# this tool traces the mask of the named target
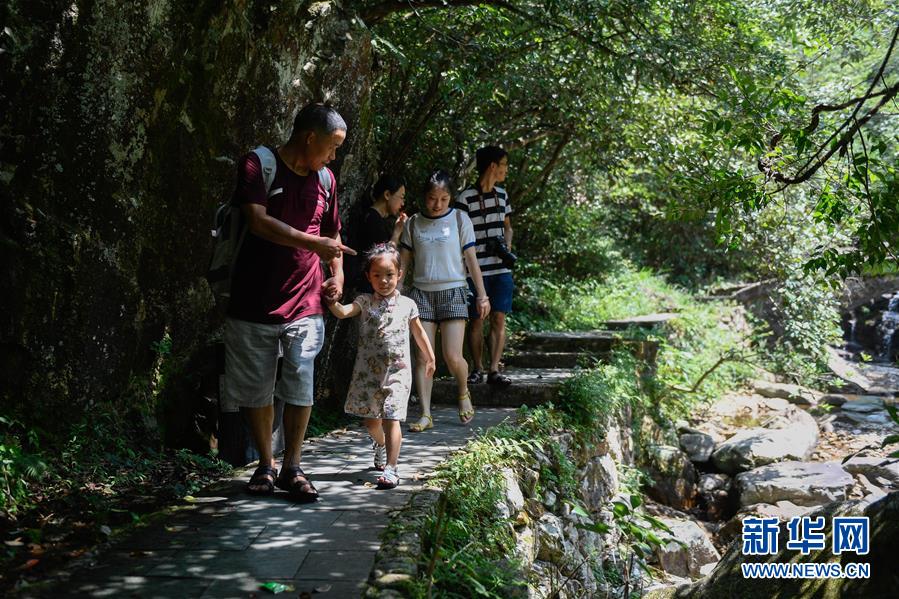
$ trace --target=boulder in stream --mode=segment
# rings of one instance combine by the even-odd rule
[[[848,490],[853,484],[853,478],[836,462],[813,462],[787,461],[765,466],[737,475],[736,482],[740,505],[746,506],[758,503],[774,504],[780,501],[789,501],[800,506],[815,506],[846,499]]]
[[[755,428],[741,430],[719,446],[712,455],[712,461],[718,469],[729,474],[733,474],[776,462],[787,460],[803,460],[808,458],[817,444],[818,436],[817,424],[812,417],[804,413],[808,420],[797,421],[795,427],[775,429]]]
[[[705,530],[692,520],[678,520],[667,518],[660,518],[672,531],[671,536],[675,539],[655,549],[661,569],[670,574],[680,577],[690,577],[695,579],[702,576],[701,569],[705,566],[716,563],[721,557],[709,538]]]
[[[692,462],[688,458],[679,448],[668,446],[660,445],[647,448],[646,470],[652,480],[647,488],[647,494],[653,499],[665,505],[681,510],[688,510],[696,505],[697,491],[697,474]]]
[[[820,393],[798,385],[774,382],[762,380],[755,380],[752,384],[756,393],[765,397],[772,398],[778,398],[786,400],[795,405],[808,406],[813,406],[817,404]]]
[[[715,447],[715,442],[712,436],[700,432],[695,433],[685,433],[680,435],[679,440],[681,448],[692,462],[701,463],[708,462]]]
[[[845,402],[839,407],[844,411],[863,413],[882,412],[884,409],[884,401],[882,397],[870,395],[854,396],[849,396]]]
[[[872,482],[881,484],[881,486],[890,487],[899,489],[899,458],[879,457],[854,457],[842,464],[843,469],[854,475],[862,475],[868,478]]]

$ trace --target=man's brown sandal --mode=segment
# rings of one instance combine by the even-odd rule
[[[271,495],[274,491],[275,482],[278,475],[278,470],[272,466],[266,465],[260,465],[254,472],[246,487],[246,492],[251,495],[263,496],[267,495]],[[263,488],[252,488],[250,487],[261,487]]]
[[[506,386],[511,385],[512,381],[509,376],[504,375],[497,371],[493,371],[488,374],[487,379],[487,383],[491,385],[498,386]]]
[[[298,466],[287,466],[282,469],[281,476],[276,480],[275,485],[280,489],[287,491],[289,498],[297,502],[304,503],[308,503],[316,501],[319,496],[318,492],[302,469]]]

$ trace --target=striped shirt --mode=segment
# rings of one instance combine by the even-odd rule
[[[467,213],[472,222],[477,242],[476,248],[478,262],[483,276],[488,276],[512,272],[503,266],[499,258],[487,252],[486,240],[490,237],[504,237],[504,219],[514,212],[508,202],[508,196],[505,190],[499,187],[494,187],[492,191],[481,194],[476,186],[471,186],[462,191],[457,197],[455,206],[459,209]]]

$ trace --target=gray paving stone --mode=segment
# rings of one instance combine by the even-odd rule
[[[72,573],[71,582],[80,584],[98,580],[113,579],[121,579],[126,576],[143,576],[161,564],[169,563],[178,551],[174,549],[158,551],[143,551],[139,550],[125,551],[111,551],[102,556],[102,560],[90,567],[84,567]]]
[[[215,550],[196,550],[182,551],[175,555],[171,562],[157,566],[148,573],[148,577],[183,578],[200,578],[230,580],[246,577],[257,577],[266,579],[285,578],[293,578],[309,553],[309,549],[295,544],[291,546],[258,548],[252,547],[246,551],[234,552]]]
[[[177,579],[167,579],[163,580],[140,576],[115,576],[102,580],[69,585],[59,596],[74,597],[116,598],[121,597],[155,599],[181,599],[195,597],[201,597],[213,581],[199,578]]]
[[[211,599],[236,598],[246,598],[254,595],[258,597],[268,596],[268,592],[261,589],[261,585],[268,582],[276,582],[292,586],[294,591],[280,595],[287,598],[300,596],[303,592],[324,599],[333,599],[356,598],[360,597],[365,588],[363,582],[348,582],[301,579],[294,579],[262,580],[253,577],[239,580],[218,580],[213,582],[202,597]]]
[[[361,425],[305,444],[303,462],[322,498],[313,504],[296,504],[280,491],[269,497],[249,497],[243,490],[254,468],[248,467],[233,478],[210,487],[165,519],[138,531],[89,563],[48,596],[135,597],[233,597],[262,596],[261,583],[272,581],[291,582],[297,590],[288,597],[330,586],[324,597],[359,597],[380,544],[379,538],[389,522],[389,512],[406,505],[413,491],[421,488],[434,467],[481,429],[496,425],[515,412],[507,408],[478,408],[474,426],[460,426],[455,409],[434,407],[435,428],[418,434],[405,432],[400,462],[401,486],[385,492],[373,488],[378,474],[371,466],[370,440]]]
[[[374,561],[376,550],[369,551],[311,551],[304,562],[296,577],[299,579],[318,580],[359,581],[367,579]]]

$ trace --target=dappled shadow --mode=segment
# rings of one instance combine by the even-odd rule
[[[370,441],[361,426],[306,444],[302,464],[321,494],[317,502],[305,504],[292,502],[283,490],[265,498],[245,494],[245,484],[253,470],[250,466],[235,477],[212,486],[169,513],[125,537],[100,557],[80,562],[67,583],[32,595],[44,596],[217,597],[258,593],[263,582],[277,581],[294,586],[293,596],[302,592],[327,592],[334,597],[359,596],[380,544],[379,537],[388,524],[387,512],[405,506],[414,490],[421,488],[421,477],[483,427],[495,425],[508,416],[510,410],[480,409],[475,427],[460,426],[454,409],[435,409],[435,429],[414,435],[406,433],[400,461],[401,487],[387,491],[376,490],[373,485],[379,473],[372,468]]]

